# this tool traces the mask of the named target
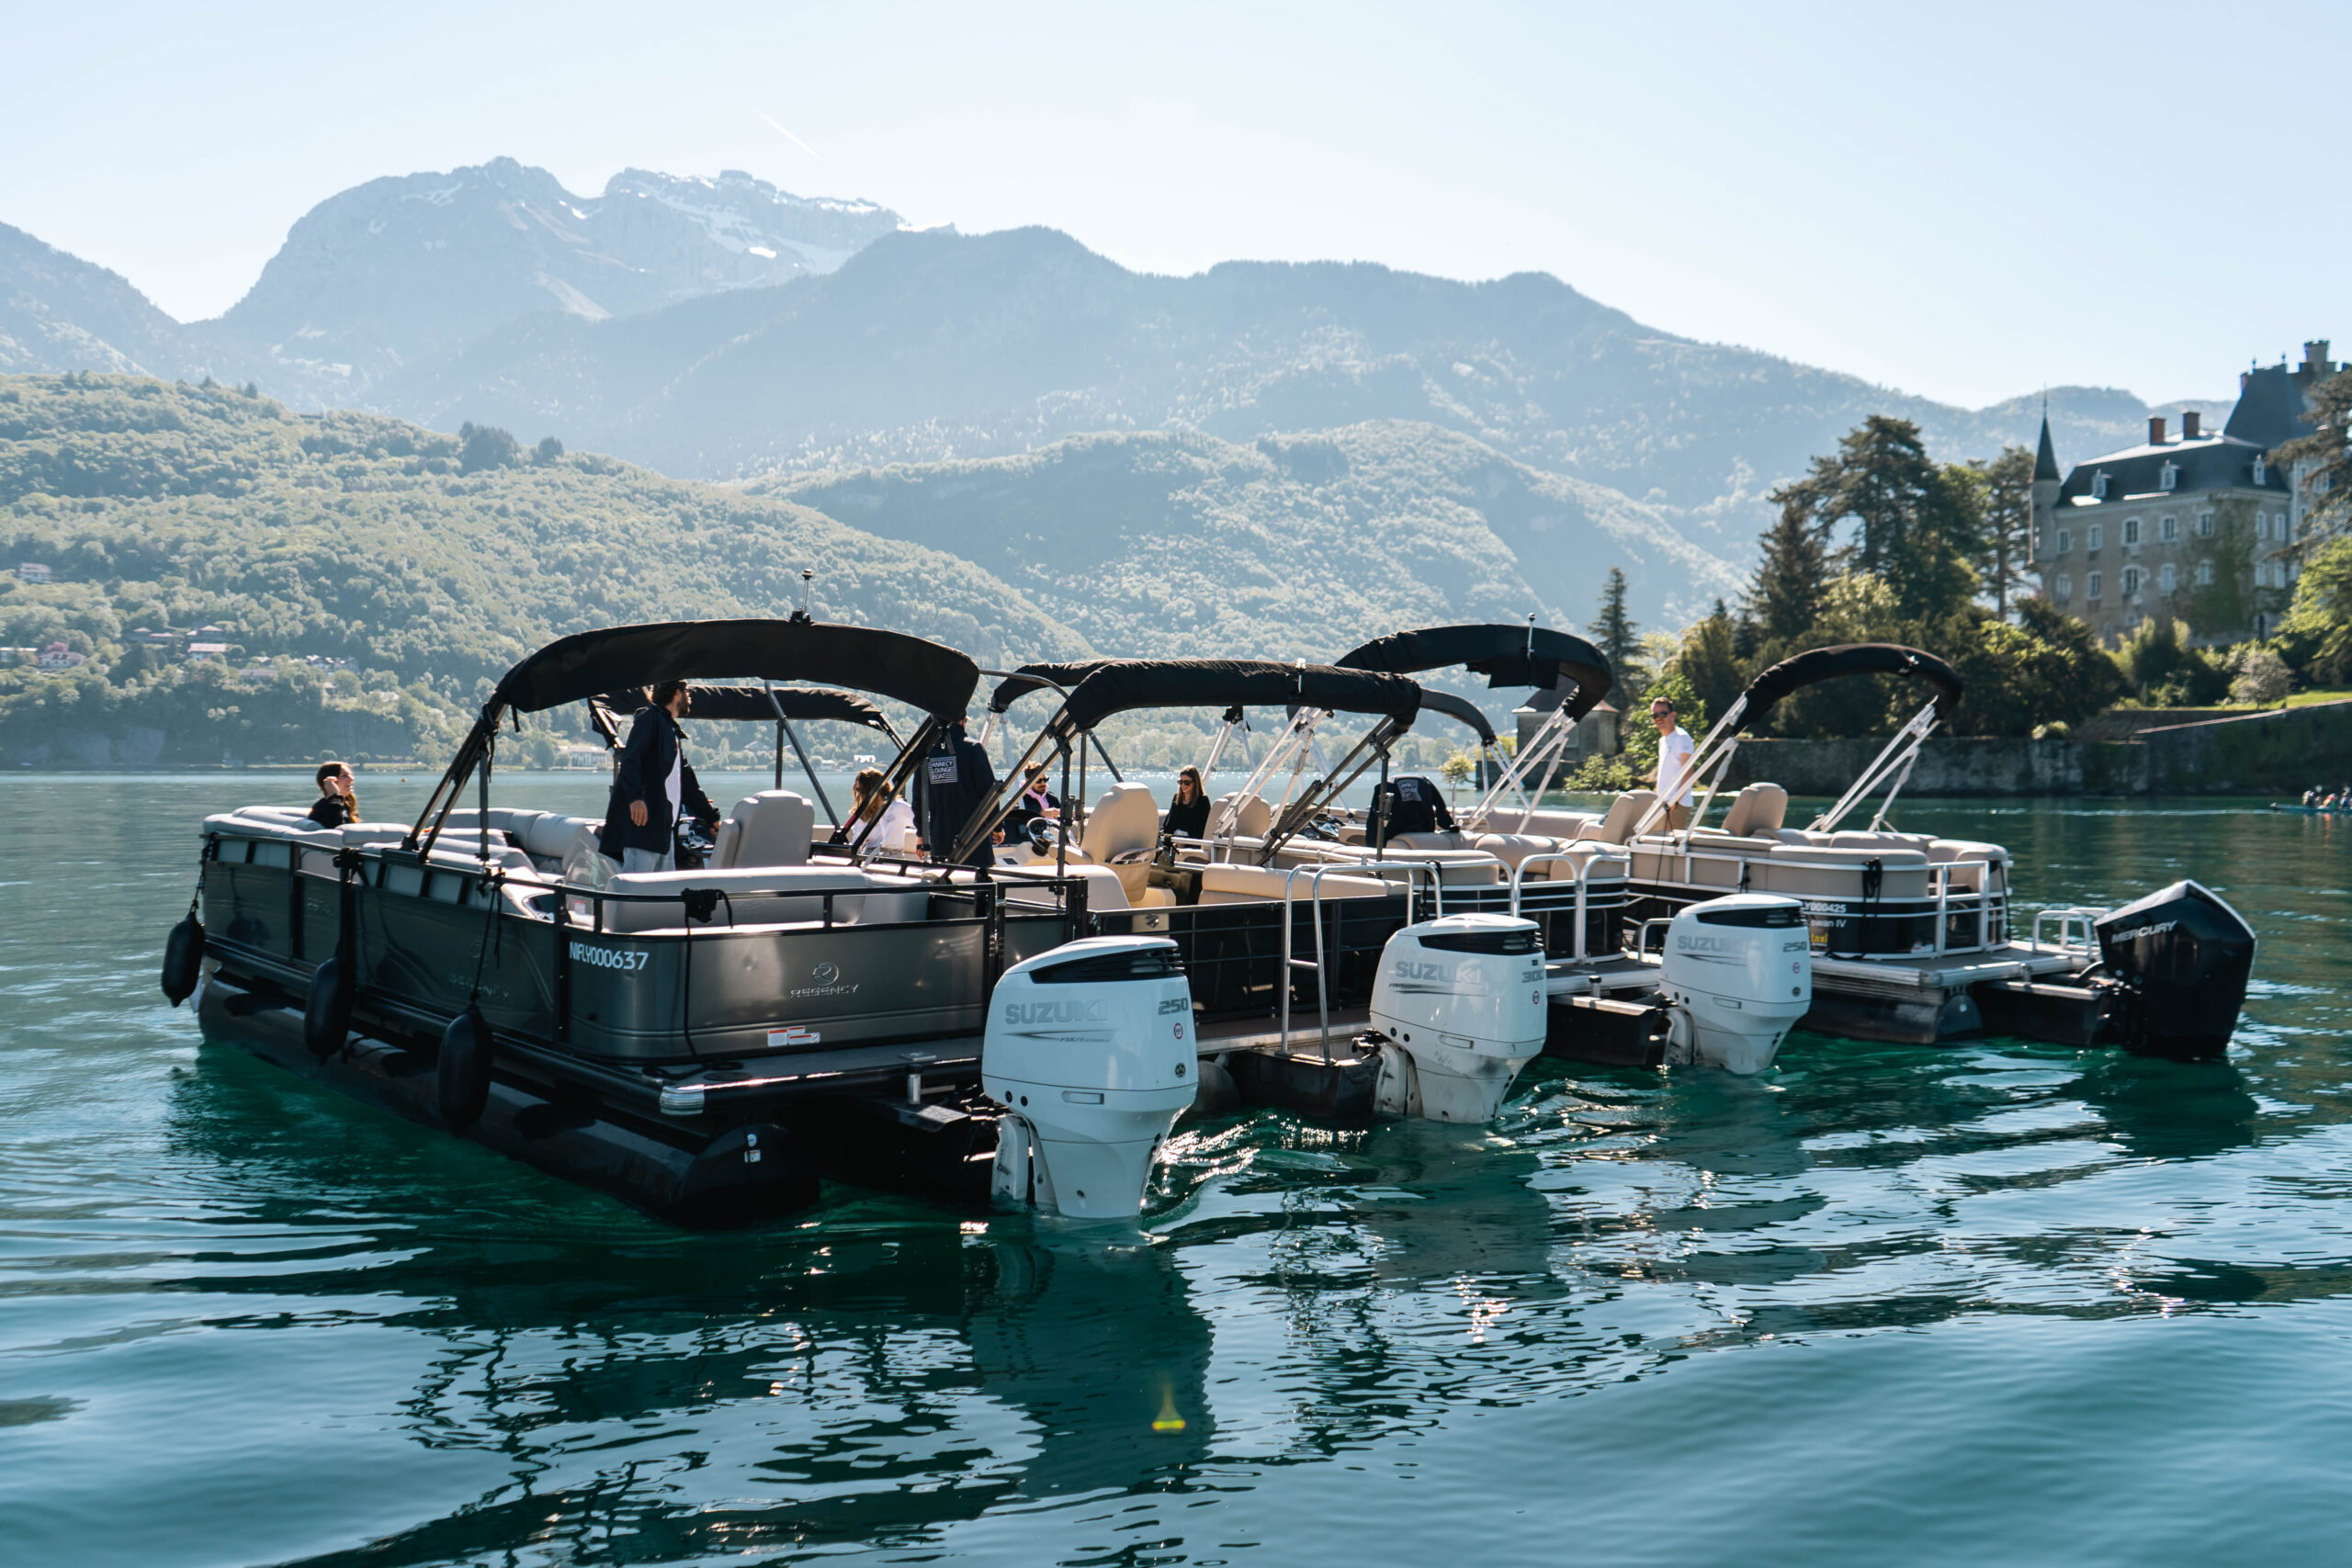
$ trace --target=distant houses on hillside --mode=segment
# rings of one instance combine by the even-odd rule
[[[2268,636],[2290,600],[2308,504],[2301,463],[2290,470],[2271,459],[2278,447],[2310,432],[2306,396],[2320,381],[2352,367],[2331,362],[2327,339],[2304,344],[2302,362],[2243,372],[2239,400],[2222,432],[2205,431],[2197,410],[2184,410],[2177,435],[2165,416],[2151,416],[2146,443],[2085,459],[2062,476],[2044,416],[2032,483],[2032,562],[2044,598],[2092,628],[2102,643],[2113,646],[2153,615],[2185,619],[2199,644],[2220,645]]]

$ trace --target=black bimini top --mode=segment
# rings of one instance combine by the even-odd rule
[[[879,706],[854,693],[828,687],[793,686],[714,685],[690,682],[690,717],[700,720],[773,722],[779,716],[791,721],[832,720],[864,726],[888,734],[893,732]],[[650,702],[650,692],[642,686],[602,694],[592,700],[614,714],[632,714]]]
[[[1425,689],[1421,692],[1420,705],[1423,711],[1434,711],[1454,718],[1472,728],[1485,746],[1494,744],[1497,739],[1495,731],[1483,713],[1465,699],[1449,693]]]
[[[1936,719],[1943,723],[1962,698],[1962,686],[1958,675],[1945,660],[1927,651],[1899,645],[1872,643],[1823,648],[1797,654],[1770,667],[1752,682],[1742,695],[1745,705],[1733,734],[1762,720],[1783,697],[1823,681],[1851,675],[1894,674],[1925,681],[1936,689]]]
[[[1051,724],[1069,734],[1091,730],[1105,717],[1136,708],[1264,706],[1316,706],[1338,712],[1378,713],[1408,726],[1421,705],[1423,694],[1417,682],[1383,672],[1261,660],[1199,659],[1195,660],[1106,661],[1085,676],[1071,693]]]
[[[1058,663],[1042,662],[1023,664],[995,686],[989,704],[989,711],[1002,715],[1015,702],[1035,691],[1056,688],[1070,691],[1097,669],[1116,660],[1102,660]]]
[[[1457,666],[1487,676],[1489,688],[1523,687],[1555,689],[1563,674],[1575,682],[1577,689],[1566,705],[1570,720],[1578,719],[1602,700],[1614,684],[1605,656],[1584,638],[1552,629],[1521,625],[1488,624],[1443,626],[1394,633],[1360,646],[1334,661],[1339,667],[1408,674]]]
[[[534,713],[636,684],[675,679],[735,676],[844,686],[901,702],[948,720],[962,714],[978,682],[978,667],[969,657],[943,645],[901,633],[797,618],[710,620],[621,626],[580,633],[553,642],[514,666],[501,681],[484,713],[502,708]]]

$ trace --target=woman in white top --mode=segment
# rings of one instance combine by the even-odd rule
[[[910,807],[889,789],[880,770],[870,768],[860,771],[853,780],[852,841],[855,840],[865,821],[876,821],[876,826],[865,840],[868,851],[913,852],[918,850],[915,819]]]

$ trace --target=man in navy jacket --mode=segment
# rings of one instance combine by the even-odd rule
[[[675,825],[682,813],[715,827],[718,814],[698,785],[684,754],[684,733],[676,721],[690,712],[691,699],[685,682],[670,680],[654,685],[651,703],[638,711],[616,768],[605,822],[599,835],[599,852],[619,863],[624,873],[672,870],[675,864]]]

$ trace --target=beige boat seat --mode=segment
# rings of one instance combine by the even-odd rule
[[[1113,784],[1090,807],[1079,842],[1092,862],[1110,866],[1122,883],[1130,906],[1142,905],[1149,889],[1149,858],[1158,842],[1161,814],[1148,787],[1130,782]]]
[[[1228,803],[1238,807],[1232,832],[1240,837],[1262,840],[1272,827],[1272,809],[1263,798],[1254,794],[1229,793],[1216,799],[1210,815],[1209,826],[1212,832],[1224,818]]]
[[[1783,847],[1773,840],[1729,837],[1702,829],[1688,836],[1687,844],[1683,836],[1657,834],[1641,836],[1630,844],[1632,875],[1637,879],[1738,889],[1745,879],[1753,885],[1754,874],[1750,868]]]
[[[856,894],[833,899],[833,919],[839,924],[867,924],[920,920],[926,916],[929,895],[914,880],[837,866],[783,866],[622,874],[610,878],[606,892],[640,897],[605,902],[605,930],[621,934],[686,927],[682,895],[689,889],[721,889],[730,896],[719,903],[709,928],[748,925],[821,920],[825,912],[822,893]]]
[[[1828,842],[1832,849],[1876,852],[1883,850],[1914,851],[1925,855],[1933,840],[1929,835],[1849,829],[1829,834]]]
[[[1722,823],[1722,829],[1726,834],[1736,837],[1765,836],[1775,832],[1781,827],[1787,805],[1787,793],[1781,785],[1768,783],[1758,783],[1745,786],[1734,800]]]
[[[1576,837],[1602,842],[1623,844],[1633,830],[1636,823],[1656,800],[1655,791],[1636,790],[1620,794],[1599,822],[1580,831]]]
[[[1110,867],[1071,860],[1063,874],[1066,877],[1081,880],[1086,885],[1088,908],[1092,912],[1123,910],[1134,907],[1121,877]],[[1039,863],[994,867],[991,874],[1008,888],[1006,897],[1012,902],[1054,904],[1055,892],[1044,884],[1055,876],[1054,862],[1049,858]]]
[[[1438,850],[1468,850],[1474,848],[1474,837],[1458,829],[1411,832],[1395,835],[1387,840],[1390,849]]]
[[[1579,875],[1623,879],[1625,863],[1615,857],[1614,847],[1589,840],[1563,845],[1555,840],[1490,835],[1481,838],[1477,847],[1515,870],[1532,857],[1563,855],[1570,858],[1541,860],[1524,871],[1525,881],[1558,880],[1574,881]]]
[[[1526,813],[1526,825],[1521,826],[1521,811],[1499,804],[1487,811],[1483,826],[1487,833],[1537,836],[1566,840],[1586,836],[1603,820],[1598,814],[1554,809],[1538,809]]]
[[[810,801],[794,792],[767,789],[737,801],[727,821],[721,823],[711,863],[714,869],[801,866],[808,863],[815,825],[815,810]]]
[[[1317,881],[1304,874],[1293,880],[1287,869],[1223,863],[1202,867],[1200,902],[1204,905],[1283,900],[1287,886],[1297,902],[1310,902],[1318,888],[1322,899],[1384,897],[1395,892],[1391,885],[1374,877],[1340,873],[1326,874]]]

